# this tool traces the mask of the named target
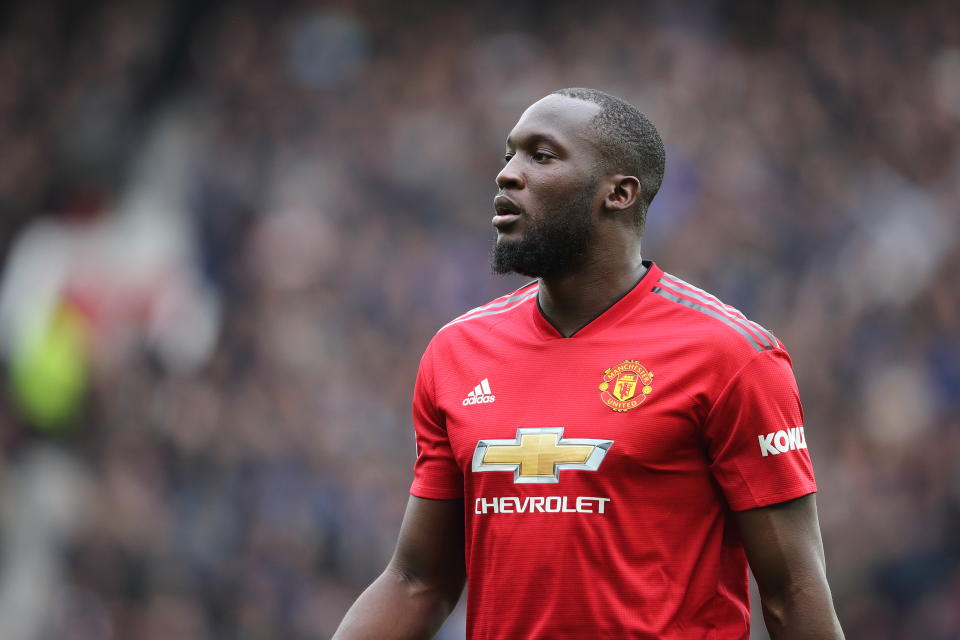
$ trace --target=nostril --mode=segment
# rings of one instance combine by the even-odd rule
[[[522,184],[518,177],[511,173],[502,172],[496,177],[495,182],[499,189],[504,189],[508,187],[518,187]]]

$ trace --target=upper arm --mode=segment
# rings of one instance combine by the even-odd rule
[[[794,589],[821,584],[826,585],[824,555],[816,508],[815,493],[775,505],[742,511],[735,514],[739,526],[741,538],[752,570],[762,594],[774,595]]]
[[[738,512],[782,503],[816,491],[812,464],[807,448],[803,424],[803,411],[788,354],[781,350],[768,350],[757,353],[730,378],[714,402],[704,422],[704,428],[711,473],[718,482],[731,509]]]
[[[414,467],[414,478],[410,492],[419,497],[439,500],[451,500],[463,497],[463,477],[448,436],[444,413],[438,406],[434,381],[433,364],[434,342],[430,343],[422,358],[414,387],[412,416],[416,439],[417,458]]]
[[[465,579],[464,540],[464,511],[462,499],[442,500],[420,498],[410,495],[401,527],[396,548],[389,568],[399,574],[408,582],[432,591],[438,591],[455,603],[461,593]]]
[[[434,361],[435,341],[431,341],[421,360],[414,389],[412,415],[416,438],[417,458],[414,467],[414,477],[395,552],[388,569],[401,576],[408,584],[441,593],[455,604],[462,590],[465,579],[463,478],[448,437],[443,412],[438,408],[434,378]]]
[[[736,515],[744,548],[759,588],[764,616],[770,636],[775,639],[793,639],[842,640],[844,636],[835,612],[825,570],[825,563],[814,494],[765,507],[740,512]]]
[[[430,500],[410,496],[395,553],[386,570],[364,591],[346,614],[333,638],[348,640],[431,639],[459,599],[464,583],[463,528],[462,500]]]

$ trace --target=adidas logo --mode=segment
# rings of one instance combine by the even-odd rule
[[[491,403],[495,402],[495,397],[492,393],[488,379],[484,378],[473,390],[468,393],[466,398],[462,402],[463,406],[485,403]]]

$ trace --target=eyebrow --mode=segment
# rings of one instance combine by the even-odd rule
[[[533,133],[524,140],[528,144],[532,144],[538,142],[545,142],[554,146],[562,148],[563,146],[557,138],[547,133]],[[516,145],[511,136],[506,139],[506,147],[515,147]]]

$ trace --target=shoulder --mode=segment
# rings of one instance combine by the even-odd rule
[[[660,302],[663,310],[687,337],[693,347],[700,346],[730,359],[727,364],[741,365],[750,360],[757,354],[767,351],[777,351],[786,354],[785,346],[772,332],[734,307],[724,302],[712,294],[669,273],[663,272],[652,288],[652,292]]]
[[[483,330],[488,328],[492,325],[511,320],[519,315],[521,310],[532,304],[536,304],[536,298],[539,288],[539,281],[533,281],[515,290],[468,311],[455,318],[442,327],[434,337],[434,341],[442,337],[449,339],[466,331],[477,329]]]
[[[529,319],[529,305],[535,305],[540,282],[534,281],[516,290],[501,296],[461,314],[444,325],[436,332],[425,349],[420,365],[421,369],[426,368],[449,366],[477,348],[484,348],[492,340],[503,337],[503,332],[514,333]]]

